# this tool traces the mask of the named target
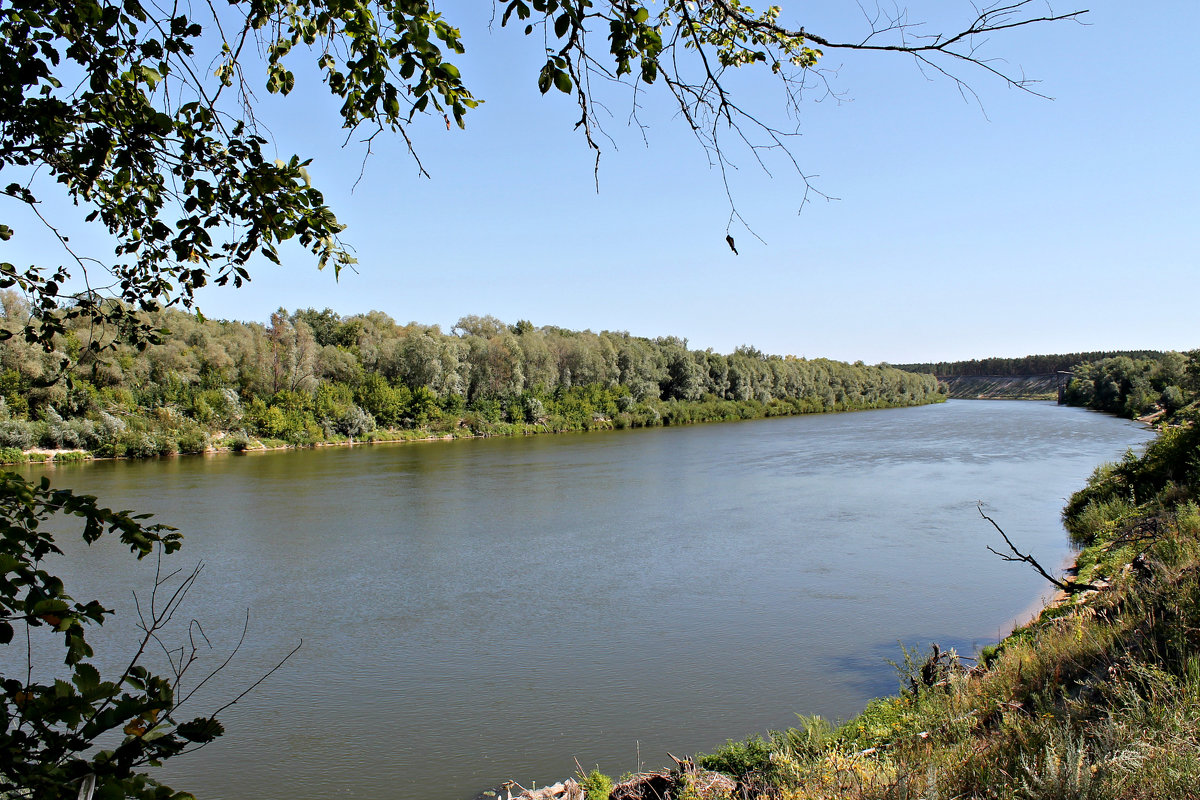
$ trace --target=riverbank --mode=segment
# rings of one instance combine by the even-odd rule
[[[1200,444],[1200,426],[1186,424],[1163,432],[1143,455],[1100,468],[1066,506],[1064,522],[1080,549],[1074,573],[1061,579],[1059,596],[1032,620],[981,652],[977,663],[935,645],[926,653],[904,652],[899,669],[904,688],[899,695],[870,701],[860,715],[836,725],[818,717],[802,718],[796,727],[730,742],[713,753],[677,761],[673,768],[613,782],[597,772],[579,776],[587,800],[647,800],[649,784],[658,787],[653,796],[670,798],[767,797],[789,800],[914,797],[1085,798],[1092,800],[1200,798],[1194,779],[1200,772]],[[718,772],[736,782],[732,792],[707,776]]]
[[[122,458],[131,459],[200,454],[261,452],[314,447],[340,447],[494,437],[510,437],[637,428],[663,427],[826,413],[841,413],[942,403],[947,399],[944,395],[934,395],[919,402],[893,403],[880,402],[866,403],[835,402],[829,407],[818,399],[775,400],[765,403],[751,400],[735,401],[708,398],[697,401],[650,401],[614,415],[591,414],[588,418],[564,424],[544,418],[533,422],[509,422],[491,421],[474,416],[457,418],[437,427],[389,428],[371,430],[358,438],[331,433],[326,437],[292,441],[263,436],[250,436],[245,429],[208,431],[185,438],[171,435],[148,436],[143,432],[133,446],[122,446],[119,441],[94,450],[77,447],[0,447],[0,464],[9,465],[28,463],[75,463],[88,460]]]
[[[1047,375],[1017,376],[958,376],[938,377],[939,385],[943,387],[948,397],[956,399],[1002,399],[1025,400],[1057,400],[1061,377],[1054,374]]]
[[[161,334],[161,340],[144,350],[108,340],[95,353],[87,346],[95,332],[88,324],[64,332],[61,352],[48,353],[27,344],[18,330],[0,344],[0,360],[5,368],[0,394],[0,448],[86,449],[98,456],[148,457],[205,451],[226,435],[243,433],[246,443],[231,442],[232,449],[245,449],[251,440],[306,446],[348,438],[424,438],[430,435],[519,435],[530,432],[654,426],[799,413],[905,406],[939,399],[936,378],[887,366],[767,354],[746,345],[727,355],[687,348],[686,340],[674,337],[643,338],[620,332],[573,331],[523,322],[510,326],[492,318],[465,318],[447,335],[434,326],[400,325],[381,312],[348,316],[310,310],[272,315],[271,326],[200,318],[173,310],[141,315],[138,323]],[[46,384],[45,376],[58,373],[71,363],[69,379]],[[9,297],[11,319],[23,319],[19,298]]]

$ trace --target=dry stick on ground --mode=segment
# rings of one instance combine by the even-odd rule
[[[1006,561],[1028,563],[1043,577],[1069,596],[1082,591],[1094,590],[1098,587],[1090,584],[1073,581],[1065,582],[1054,577],[1042,567],[1038,561],[1030,555],[1022,553],[1018,550],[1003,530],[991,517],[984,513],[980,501],[978,508],[980,515],[991,524],[1000,534],[1011,551],[1012,555],[1000,552],[990,546],[987,549]]]

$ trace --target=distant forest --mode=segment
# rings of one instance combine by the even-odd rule
[[[206,319],[174,310],[147,315],[141,322],[165,330],[158,342],[140,350],[113,342],[114,333],[78,322],[58,336],[50,352],[26,343],[21,333],[32,313],[19,294],[0,293],[4,328],[15,334],[0,345],[0,459],[15,460],[32,448],[79,448],[97,455],[137,457],[210,449],[312,444],[331,441],[512,434],[635,427],[922,404],[941,400],[936,378],[890,367],[771,355],[744,346],[727,355],[691,349],[678,337],[643,338],[620,332],[576,331],[522,321],[510,325],[490,316],[464,316],[449,332],[418,323],[400,324],[381,311],[344,317],[329,309],[277,310],[266,324]]]
[[[1162,356],[1162,352],[1149,350],[1103,351],[1064,354],[1030,355],[1018,358],[989,358],[965,361],[922,363],[893,365],[900,369],[918,373],[930,373],[939,378],[956,377],[1005,377],[1047,375],[1062,371],[1071,371],[1078,365],[1119,357],[1125,357],[1138,360],[1156,359]]]
[[[1172,415],[1193,403],[1200,390],[1200,349],[1185,353],[1152,351],[1118,351],[1026,356],[1022,358],[995,358],[967,361],[899,365],[900,369],[935,374],[951,396],[973,396],[984,384],[971,378],[1011,378],[1019,380],[1001,382],[993,397],[1020,396],[1022,385],[1034,385],[1033,379],[1067,372],[1057,384],[1052,380],[1041,381],[1050,392],[1061,386],[1061,401],[1068,405],[1086,407],[1133,418],[1159,414]]]
[[[1131,418],[1161,413],[1171,415],[1194,403],[1200,391],[1200,349],[1186,353],[1168,352],[1145,358],[1118,356],[1077,365],[1072,371],[1073,375],[1064,392],[1063,401],[1068,404],[1107,411]]]

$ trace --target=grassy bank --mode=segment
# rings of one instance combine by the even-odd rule
[[[602,413],[586,402],[564,413],[545,415],[532,422],[495,420],[479,414],[439,417],[416,427],[374,428],[351,437],[327,428],[315,428],[300,440],[253,434],[245,430],[208,430],[184,415],[168,413],[129,414],[117,425],[102,418],[99,425],[87,419],[65,421],[56,416],[48,420],[0,420],[0,442],[13,441],[22,446],[0,446],[0,464],[75,462],[96,458],[142,458],[221,451],[239,452],[255,450],[505,436],[524,436],[555,433],[672,426],[819,413],[828,413],[911,406],[945,401],[945,396],[935,394],[906,402],[875,401],[871,402],[834,401],[830,405],[815,397],[769,400],[724,400],[711,396],[697,401],[653,400],[626,404],[622,411],[616,403]]]
[[[809,800],[843,798],[991,798],[999,800],[1103,800],[1200,798],[1200,430],[1192,418],[1162,433],[1143,454],[1097,469],[1085,488],[1071,498],[1063,514],[1068,530],[1080,547],[1078,571],[1057,603],[980,655],[979,663],[933,647],[928,653],[903,653],[900,694],[871,701],[859,716],[835,725],[816,717],[800,719],[796,727],[730,743],[660,775],[658,791],[673,798],[732,796]],[[655,796],[644,776],[618,782],[610,794],[614,800]],[[583,780],[589,800],[603,800],[610,793],[598,772]],[[733,777],[735,784],[713,780],[710,770]]]

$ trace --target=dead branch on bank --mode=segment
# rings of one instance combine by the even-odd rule
[[[1069,595],[1073,595],[1084,591],[1093,591],[1099,588],[1093,585],[1072,580],[1066,581],[1056,578],[1051,574],[1032,556],[1019,551],[1007,535],[994,519],[984,513],[981,501],[978,506],[979,514],[992,525],[1005,541],[1011,553],[1003,553],[989,546],[986,548],[1006,562],[1023,562],[1028,564],[1044,578],[1060,590]]]

